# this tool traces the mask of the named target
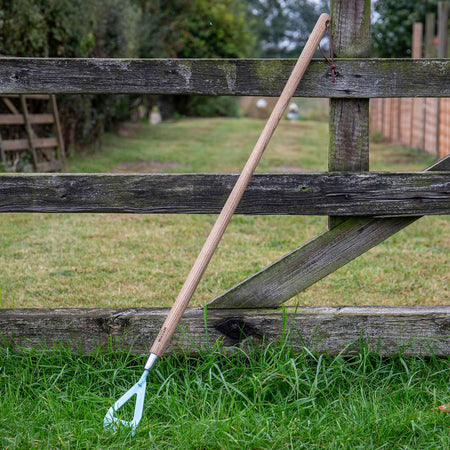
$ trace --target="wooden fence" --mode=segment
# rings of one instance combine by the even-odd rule
[[[334,353],[351,350],[362,340],[374,350],[387,354],[403,349],[407,353],[450,355],[450,306],[410,307],[317,307],[280,310],[282,303],[426,214],[448,214],[450,210],[450,156],[421,173],[369,173],[369,97],[450,97],[450,60],[369,60],[370,2],[336,0],[331,3],[332,30],[337,56],[337,80],[332,84],[328,64],[314,60],[297,90],[296,97],[330,97],[329,172],[316,174],[260,174],[254,177],[237,212],[241,214],[323,214],[329,216],[329,229],[208,303],[206,325],[202,308],[187,309],[171,348],[211,345],[219,338],[226,345],[236,345],[245,337],[278,339],[286,325],[295,327],[293,338],[297,345]],[[278,96],[294,64],[293,60],[172,60],[110,60],[0,58],[0,94],[117,93],[236,95]],[[63,212],[212,213],[220,209],[235,179],[236,175],[178,174],[110,175],[34,174],[14,175],[2,174],[0,178],[0,212]],[[85,351],[113,344],[140,352],[147,351],[168,312],[165,308],[115,309],[0,310],[0,328],[5,343],[15,342],[21,345],[49,345],[62,341]]]
[[[450,154],[450,98],[377,98],[370,101],[370,128],[372,133],[378,132],[385,141],[398,145],[408,146],[420,149],[432,155],[441,158]]]
[[[370,101],[370,127],[372,133],[378,132],[385,141],[395,144],[418,148],[432,155],[441,158],[450,154],[450,98],[418,98],[413,94],[412,98],[375,98]],[[423,42],[424,28],[422,23],[414,23],[412,33],[412,43],[411,56],[415,59],[424,57],[429,58],[436,55],[440,58],[450,58],[450,48],[448,44],[450,3],[442,1],[438,3],[437,32],[437,45],[435,44],[436,28],[436,15],[430,12],[427,16],[425,26],[425,46]]]

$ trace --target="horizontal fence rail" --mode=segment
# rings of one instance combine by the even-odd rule
[[[219,213],[239,175],[230,174],[29,174],[15,175],[0,175],[0,212],[95,212],[132,213]],[[298,215],[303,214],[356,216],[411,216],[445,214],[450,214],[450,179],[447,172],[403,172],[399,173],[372,172],[360,173],[254,174],[237,209],[239,214],[281,214]]]
[[[311,350],[324,351],[333,355],[358,351],[361,344],[381,354],[390,355],[398,353],[444,356],[450,356],[450,307],[442,306],[388,307],[307,307],[253,310],[208,309],[208,319],[206,323],[203,308],[187,308],[168,350],[179,349],[192,352],[203,346],[214,346],[219,339],[224,347],[237,346],[245,339],[267,342],[278,340],[290,329],[292,346],[300,350],[305,346]],[[112,346],[136,353],[147,353],[167,315],[168,308],[107,309],[10,309],[0,310],[0,343],[32,347],[62,345],[86,352],[96,352],[99,346],[107,349]]]
[[[92,93],[115,94],[127,93],[142,94],[185,94],[251,96],[279,96],[295,63],[293,59],[101,59],[31,58],[0,58],[0,95],[42,93],[53,94],[76,93]],[[313,60],[294,94],[301,97],[359,98],[382,97],[450,97],[450,59],[336,59],[336,82],[332,83],[328,64],[322,60]]]

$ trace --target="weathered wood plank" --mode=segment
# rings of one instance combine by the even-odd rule
[[[369,99],[330,99],[329,138],[328,171],[369,171]],[[328,220],[330,229],[342,223],[345,219],[339,216],[331,215]]]
[[[435,33],[435,13],[426,13],[425,30],[425,52],[424,58],[431,58],[436,55],[436,48],[434,43]]]
[[[32,94],[30,95],[26,95],[26,99],[41,100],[49,100],[49,95],[47,94]],[[8,95],[9,98],[18,98],[21,96],[19,95],[11,94],[13,95]]]
[[[23,125],[25,122],[23,115],[19,114],[0,114],[0,125]],[[52,114],[29,114],[29,122],[32,124],[50,124],[54,123],[54,119]]]
[[[303,291],[321,279],[337,270],[413,222],[416,218],[398,218],[382,219],[350,218],[339,225],[321,234],[230,289],[212,301],[208,306],[212,308],[267,308],[276,307]]]
[[[339,98],[330,100],[328,171],[352,171],[356,172],[369,170],[369,98],[353,99],[346,99]],[[334,52],[338,56],[357,58],[368,57],[370,53],[370,18],[371,10],[370,1],[331,0],[330,6],[331,12],[331,30]],[[345,219],[335,216],[329,216],[329,229],[341,224]]]
[[[36,149],[41,148],[47,148],[56,147],[58,144],[57,138],[51,137],[43,138],[39,138],[35,137],[32,139],[33,145]]]
[[[171,343],[169,350],[180,349],[193,352],[201,346],[213,346],[219,339],[224,347],[238,346],[245,337],[268,342],[280,340],[282,336],[285,316],[293,345],[300,350],[304,345],[312,350],[332,354],[356,352],[362,340],[372,350],[384,355],[390,355],[401,351],[405,354],[450,356],[450,306],[382,307],[304,307],[281,310],[207,310],[206,328],[203,308],[188,308]],[[44,346],[51,347],[56,344],[63,344],[84,352],[95,352],[98,347],[124,349],[139,353],[147,353],[167,314],[168,309],[158,308],[137,308],[133,309],[0,309],[1,345],[14,345],[38,348]]]
[[[438,22],[437,26],[438,42],[438,47],[437,52],[439,57],[444,58],[448,57],[448,44],[449,26],[450,4],[446,1],[439,1],[438,4]]]
[[[19,151],[28,150],[29,146],[29,143],[27,139],[13,139],[9,140],[3,140],[2,142],[2,146],[4,151]]]
[[[6,151],[20,151],[29,149],[29,143],[28,139],[16,139],[12,140],[6,140],[2,141],[3,145],[3,149]],[[57,146],[57,139],[52,137],[46,138],[39,138],[33,137],[32,140],[34,148],[48,148]]]
[[[0,125],[22,125],[24,124],[24,120],[23,115],[19,114],[0,114]]]
[[[127,93],[172,94],[279,96],[295,63],[293,59],[149,59],[145,60],[103,59],[0,58],[0,94],[28,94],[40,92],[51,94],[74,93],[97,93],[112,94]],[[331,83],[328,63],[321,60],[312,61],[296,91],[296,96],[307,97],[351,98],[388,97],[450,97],[450,61],[446,59],[419,60],[403,59],[336,59],[337,73],[336,83]]]
[[[418,219],[413,217],[380,219],[362,217],[349,219],[332,229],[323,233],[242,282],[236,285],[209,303],[209,307],[226,308],[265,308],[276,307],[370,249]],[[426,170],[450,170],[450,156]]]
[[[237,179],[235,174],[144,174],[140,175],[98,174],[9,174],[0,174],[0,212],[107,212],[130,213],[218,213]],[[254,174],[236,212],[243,214],[290,214],[388,216],[442,214],[450,214],[450,178],[446,172],[426,173],[356,173]]]

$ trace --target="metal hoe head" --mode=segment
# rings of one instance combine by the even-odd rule
[[[116,430],[121,426],[123,426],[130,429],[133,436],[142,417],[146,388],[146,380],[150,369],[158,356],[151,354],[145,366],[145,369],[139,381],[131,388],[110,407],[104,418],[104,427],[112,431]],[[136,394],[136,400],[133,418],[131,421],[126,421],[115,416],[115,413],[126,403],[131,399]]]
[[[142,375],[139,381],[121,397],[109,409],[104,419],[104,427],[113,430],[118,429],[121,425],[131,429],[132,434],[134,435],[136,429],[142,417],[146,386],[146,379],[148,374],[148,370],[145,370]],[[136,401],[134,415],[132,421],[126,421],[115,417],[115,413],[126,403],[131,399],[136,394]]]

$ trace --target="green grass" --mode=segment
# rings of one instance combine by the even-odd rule
[[[70,161],[69,172],[88,172],[123,171],[128,172],[134,168],[151,171],[188,172],[236,172],[242,169],[264,126],[264,121],[244,118],[234,119],[209,118],[211,119],[187,119],[164,123],[156,127],[140,124],[129,124],[123,127],[121,132],[128,137],[120,138],[114,134],[109,134],[104,137],[101,151],[91,157]],[[275,171],[289,167],[310,170],[327,170],[327,123],[318,121],[292,122],[283,121],[278,127],[258,167],[258,171]]]
[[[144,415],[134,439],[124,429],[112,435],[102,429],[104,415],[111,404],[135,383],[141,375],[144,357],[111,350],[84,356],[64,348],[40,349],[0,348],[0,448],[160,448],[207,449],[352,448],[448,448],[450,444],[450,414],[434,409],[450,402],[448,386],[450,377],[449,359],[396,356],[387,359],[368,352],[363,344],[357,356],[331,356],[292,351],[287,332],[282,341],[258,348],[248,346],[231,354],[203,349],[198,356],[167,354],[149,376]],[[0,224],[0,307],[102,307],[171,305],[212,224],[215,216],[79,214],[2,214]],[[427,216],[298,296],[291,302],[308,305],[381,304],[448,304],[448,218]],[[183,120],[158,126],[132,125],[121,131],[129,137],[106,136],[102,150],[92,157],[76,158],[68,164],[71,172],[146,171],[171,172],[236,172],[242,167],[263,125],[260,121],[245,119]],[[191,304],[200,305],[327,228],[325,217],[235,216]],[[308,120],[281,124],[259,166],[259,171],[325,171],[327,164],[327,124]],[[371,157],[372,170],[421,170],[432,163],[430,158],[414,150],[373,143]]]
[[[359,354],[352,357],[317,355],[306,350],[294,353],[287,338],[281,343],[243,350],[227,355],[217,350],[205,351],[194,357],[172,354],[166,356],[149,375],[143,418],[135,436],[131,437],[124,428],[113,434],[102,429],[103,418],[110,405],[137,381],[142,372],[142,358],[123,353],[101,352],[88,356],[75,353],[63,348],[48,350],[0,349],[0,447],[7,449],[46,448],[136,448],[231,449],[328,448],[416,448],[427,449],[448,448],[450,441],[450,414],[434,409],[450,401],[448,382],[450,375],[448,360],[433,357],[428,359],[398,355],[388,359],[370,353],[362,346]]]
[[[168,306],[172,304],[216,217],[195,215],[33,214],[2,214],[0,225],[0,307],[103,307]],[[347,305],[370,304],[404,305],[448,303],[449,219],[443,215],[422,219],[297,296],[290,302],[305,305]],[[102,149],[93,156],[76,158],[69,162],[69,172],[143,171],[152,172],[237,172],[242,168],[263,126],[262,120],[242,119],[189,119],[165,123],[155,127],[142,124],[129,124],[119,131],[127,137],[110,134],[105,137]],[[201,305],[326,229],[327,217],[309,216],[235,216],[232,221],[192,301],[191,305]],[[299,171],[325,171],[327,167],[328,126],[326,122],[307,120],[280,124],[257,169],[266,172]],[[371,166],[373,170],[421,170],[432,163],[431,158],[414,150],[373,142],[371,149]]]

